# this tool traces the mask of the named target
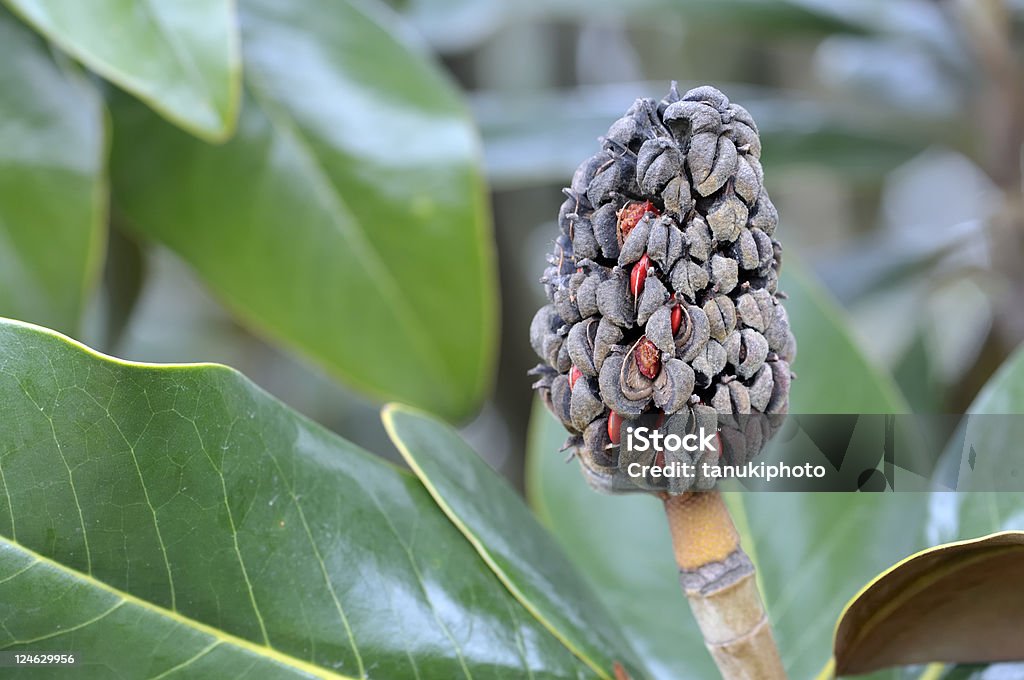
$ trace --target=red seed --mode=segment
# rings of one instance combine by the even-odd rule
[[[673,336],[677,334],[682,320],[682,307],[677,303],[671,308],[671,331]]]
[[[620,441],[620,433],[623,422],[622,416],[616,412],[612,411],[609,416],[607,426],[607,432],[611,443],[617,445]]]
[[[660,370],[660,354],[656,345],[649,339],[646,336],[641,339],[636,348],[634,355],[636,364],[640,372],[646,377],[653,380],[658,374]]]
[[[634,264],[630,274],[630,290],[634,298],[638,298],[644,287],[650,265],[649,256],[645,253],[638,262]]]
[[[570,370],[568,376],[568,381],[571,390],[573,388],[577,380],[582,376],[582,372],[574,364]]]
[[[648,201],[642,202],[632,202],[623,207],[617,214],[618,220],[617,225],[620,242],[624,242],[630,233],[636,226],[646,213],[650,212],[657,216],[661,213],[652,202]]]

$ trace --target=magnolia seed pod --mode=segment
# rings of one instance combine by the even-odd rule
[[[685,232],[687,246],[689,250],[688,255],[695,260],[699,262],[704,262],[708,260],[714,246],[712,233],[708,224],[702,216],[698,214],[693,217],[687,225]]]
[[[614,460],[607,457],[606,451],[608,451],[611,443],[607,433],[608,427],[607,428],[608,417],[604,416],[595,419],[588,425],[583,434],[583,440],[586,451],[592,452],[598,465],[614,465]]]
[[[572,242],[574,254],[578,258],[583,258],[592,259],[600,256],[600,246],[597,241],[593,231],[593,227],[591,221],[587,218],[574,216],[569,227],[572,233]]]
[[[713,379],[723,371],[727,362],[727,356],[726,351],[720,343],[713,339],[707,341],[697,353],[691,364],[695,371],[702,376],[701,384],[705,386],[710,385]]]
[[[578,167],[573,176],[571,183],[571,191],[577,195],[585,195],[590,184],[600,168],[609,164],[613,159],[612,154],[606,150],[601,150]]]
[[[760,140],[755,130],[741,121],[735,120],[724,128],[724,134],[733,141],[737,148],[743,148],[746,154],[754,158],[760,159],[761,149]]]
[[[617,206],[612,203],[608,203],[595,210],[592,214],[591,219],[592,227],[597,241],[601,250],[601,256],[608,259],[616,259],[619,254],[619,245],[617,237]]]
[[[690,211],[694,204],[690,186],[685,174],[681,173],[670,180],[661,193],[665,213],[681,221]]]
[[[563,342],[563,338],[557,333],[552,333],[547,335],[543,339],[543,354],[542,358],[551,366],[557,370],[560,370],[560,356]]]
[[[666,303],[669,298],[669,293],[658,277],[649,274],[641,294],[638,300],[637,308],[636,321],[638,325],[644,325],[655,311]]]
[[[737,317],[740,323],[761,333],[765,332],[768,326],[774,318],[776,304],[772,295],[763,288],[754,288],[739,296],[736,301],[736,307]]]
[[[719,137],[715,160],[710,172],[705,180],[698,184],[695,188],[701,196],[708,196],[722,188],[729,179],[735,177],[737,169],[738,157],[736,147],[732,140],[725,136]]]
[[[581,272],[575,272],[569,279],[566,285],[555,290],[554,301],[556,309],[564,321],[570,324],[579,321],[582,317],[576,304],[576,299],[575,292],[587,276]]]
[[[552,409],[555,415],[568,429],[572,430],[572,422],[570,416],[570,400],[571,396],[568,384],[568,379],[566,375],[559,375],[552,380],[551,391]]]
[[[600,371],[605,360],[613,348],[618,347],[617,343],[623,338],[623,331],[606,317],[600,320],[595,336],[594,343],[594,364],[597,370]]]
[[[717,153],[719,136],[717,132],[695,132],[690,139],[690,144],[686,158],[686,164],[690,172],[691,182],[698,187],[710,177]]]
[[[772,316],[764,332],[770,350],[780,354],[787,347],[791,333],[787,313],[784,307],[777,303],[773,308]]]
[[[630,230],[623,243],[619,254],[618,261],[619,266],[625,267],[639,260],[646,253],[648,238],[651,232],[652,222],[649,218],[645,216],[638,221],[635,227]]]
[[[569,332],[566,339],[567,352],[573,365],[585,376],[597,377],[597,370],[594,360],[594,344],[599,324],[598,320],[594,318],[588,318],[574,325]]]
[[[684,361],[692,362],[704,348],[710,337],[710,321],[702,308],[692,305],[684,307],[684,321],[676,336],[677,356]]]
[[[684,157],[677,145],[667,138],[655,137],[644,142],[639,151],[637,161],[637,180],[642,193],[649,195],[657,195],[667,186],[670,181],[682,172]]]
[[[629,275],[622,269],[616,266],[607,280],[599,284],[597,292],[597,301],[600,314],[609,319],[618,326],[622,328],[632,327],[634,325],[635,315],[632,296],[629,289]]]
[[[675,354],[675,339],[672,330],[672,305],[663,305],[652,313],[645,326],[645,337],[649,338],[662,353]]]
[[[738,263],[734,258],[717,254],[712,256],[711,261],[711,281],[715,291],[723,294],[727,294],[733,290],[738,284]]]
[[[699,264],[682,258],[676,264],[671,273],[671,283],[676,292],[681,294],[688,302],[696,302],[701,292],[709,285],[710,275],[707,269]]]
[[[752,409],[759,412],[765,412],[772,396],[774,383],[773,378],[773,372],[770,366],[765,363],[758,371],[751,383],[748,390]]]
[[[590,423],[604,412],[604,405],[592,389],[588,380],[580,378],[571,389],[571,393],[569,413],[572,424],[578,431],[583,432]]]
[[[610,126],[604,138],[608,142],[613,142],[616,146],[628,148],[642,141],[644,137],[644,132],[642,124],[633,113],[630,113],[617,120]]]
[[[534,386],[546,406],[564,423],[591,485],[609,492],[640,491],[676,493],[713,486],[713,476],[630,478],[626,468],[634,453],[622,455],[624,423],[659,428],[723,428],[720,439],[739,457],[754,455],[780,425],[788,404],[791,361],[797,352],[788,319],[776,295],[782,248],[772,239],[779,217],[765,190],[757,128],[749,113],[713,87],[699,87],[680,96],[674,85],[661,103],[639,98],[609,129],[599,149],[579,166],[558,212],[558,232],[542,278],[548,302],[533,318],[529,342],[543,363],[533,370]],[[719,463],[719,453],[648,452],[641,456],[651,464],[676,461]]]
[[[742,228],[747,225],[748,215],[748,208],[732,191],[726,191],[710,205],[706,218],[708,225],[715,239],[720,242],[731,242],[737,238]]]
[[[546,358],[545,341],[548,335],[554,334],[563,323],[555,310],[553,305],[549,304],[539,309],[532,320],[530,328],[530,343],[536,354],[542,359]]]
[[[771,238],[761,230],[757,228],[751,228],[750,232],[756,243],[759,261],[757,269],[758,273],[762,275],[766,274],[772,268],[777,268],[781,266],[781,262],[776,260],[777,255],[774,247],[774,243]]]
[[[647,398],[631,399],[624,394],[622,380],[623,368],[626,358],[624,354],[618,352],[609,355],[604,361],[600,372],[599,381],[600,393],[603,401],[610,410],[624,416],[629,415],[638,416],[647,405]]]
[[[695,384],[695,373],[693,368],[685,362],[669,355],[668,359],[663,359],[662,369],[654,382],[653,400],[655,405],[667,414],[673,414],[680,410],[688,401],[693,392]]]
[[[626,356],[620,369],[619,380],[623,395],[628,399],[644,401],[650,398],[653,393],[654,383],[653,379],[660,371],[660,360],[656,352],[652,355],[645,338],[641,337],[630,349]]]
[[[704,304],[703,309],[708,319],[711,337],[720,342],[724,341],[727,336],[736,328],[736,312],[734,302],[726,295],[716,295]]]
[[[754,204],[761,189],[761,182],[760,165],[758,161],[744,154],[738,154],[737,158],[736,173],[733,185],[735,193],[749,206]]]
[[[592,205],[599,206],[612,200],[614,196],[623,194],[636,195],[639,191],[635,181],[635,159],[630,155],[620,155],[595,175],[587,190],[587,198]]]
[[[732,245],[730,249],[730,258],[736,262],[739,268],[746,270],[756,270],[760,264],[760,256],[755,238],[751,230],[747,229],[742,229],[736,240]]]
[[[571,360],[568,354],[568,349],[563,337],[562,336],[562,329],[559,330],[559,338],[557,354],[555,356],[555,361],[551,364],[561,373],[568,373],[572,365]]]
[[[723,344],[726,350],[728,361],[734,368],[737,375],[744,379],[754,376],[763,365],[767,357],[769,349],[768,343],[762,334],[750,328],[732,332]]]
[[[749,227],[759,229],[769,236],[773,234],[778,223],[778,214],[776,209],[763,187],[757,199],[749,214]]]
[[[725,112],[730,106],[730,102],[727,96],[716,88],[707,85],[703,85],[692,89],[686,92],[681,98],[685,101],[701,102],[713,107],[720,112]]]
[[[576,305],[581,317],[586,318],[593,316],[599,313],[599,309],[597,301],[597,293],[598,287],[608,276],[607,271],[602,267],[598,266],[588,273],[584,280],[576,291]]]
[[[772,387],[772,395],[764,412],[774,414],[783,413],[788,409],[788,405],[791,377],[790,368],[788,363],[782,360],[779,360],[767,363],[771,367],[773,384]]]
[[[740,414],[749,414],[751,410],[750,396],[746,386],[735,380],[727,383],[719,383],[712,399],[712,405],[720,415],[729,416]]]

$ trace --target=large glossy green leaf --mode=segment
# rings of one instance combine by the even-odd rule
[[[258,329],[296,349],[365,392],[410,403],[449,417],[466,416],[489,387],[496,342],[496,273],[484,188],[479,173],[474,130],[453,88],[425,58],[399,41],[378,18],[347,2],[245,0],[242,4],[248,97],[236,139],[222,147],[206,146],[160,124],[139,107],[117,106],[114,155],[115,198],[139,232],[167,244],[188,261],[235,312]]]
[[[52,60],[44,44],[0,8],[0,180],[0,313],[70,331],[76,329],[84,301],[98,279],[104,240],[107,203],[105,174],[106,134],[103,108],[99,96],[87,81],[66,64],[60,66]]]
[[[603,678],[611,679],[617,662],[635,677],[639,666],[629,645],[612,621],[610,615],[586,586],[552,537],[538,522],[516,492],[448,426],[425,414],[400,406],[390,406],[384,410],[384,421],[392,440],[439,505],[466,536],[483,558],[520,601],[561,640]]]
[[[74,652],[93,669],[91,677],[285,677],[456,678],[588,677],[588,669],[509,593],[414,477],[368,454],[283,406],[236,372],[217,365],[140,365],[112,360],[41,327],[0,321],[0,583],[0,649]]]
[[[914,494],[863,494],[767,493],[732,494],[729,501],[746,549],[758,566],[758,577],[787,669],[794,678],[814,677],[830,658],[833,624],[849,597],[866,581],[900,557],[919,548],[927,497]],[[563,465],[564,455],[557,452],[566,434],[542,407],[535,408],[527,481],[532,503],[604,599],[655,676],[663,678],[710,678],[715,673],[679,587],[661,504],[654,498],[608,497],[595,494],[586,485],[575,463]],[[797,263],[788,261],[781,286],[790,297],[785,303],[800,347],[794,368],[799,375],[791,395],[791,411],[806,413],[859,413],[899,412],[907,409],[892,382],[859,351],[839,309]]]
[[[237,117],[240,87],[240,63],[236,17],[233,0],[177,0],[173,3],[148,0],[2,0],[41,33],[96,72],[138,97],[173,122],[207,139],[222,140],[231,134]]]
[[[842,674],[862,673],[890,666],[939,661],[960,662],[1009,661],[1024,658],[1024,637],[1020,635],[1024,608],[1024,532],[1003,532],[972,540],[945,544],[928,549],[898,563],[871,582],[846,607],[837,626],[835,645],[836,671]]]

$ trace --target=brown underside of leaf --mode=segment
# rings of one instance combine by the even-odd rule
[[[1024,532],[1005,532],[970,541],[944,545],[929,549],[898,564],[878,578],[848,604],[837,627],[834,652],[837,675],[865,673],[890,666],[934,662],[992,662],[1024,659]]]

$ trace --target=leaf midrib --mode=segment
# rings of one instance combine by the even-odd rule
[[[290,655],[268,646],[257,644],[195,620],[180,613],[172,611],[114,587],[97,579],[49,558],[5,536],[0,536],[0,543],[8,545],[32,559],[85,586],[108,593],[118,598],[122,604],[130,604],[156,614],[178,625],[182,625],[209,636],[221,644],[230,645],[280,664],[325,680],[359,680],[350,676],[342,675]]]

